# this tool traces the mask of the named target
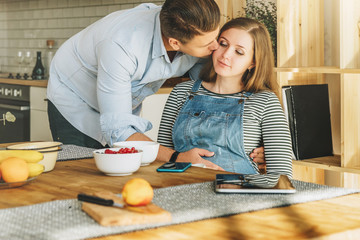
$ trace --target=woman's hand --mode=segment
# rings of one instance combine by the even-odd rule
[[[209,157],[213,156],[215,152],[211,152],[207,150],[198,148],[194,148],[190,150],[189,151],[180,153],[178,157],[178,161],[181,162],[190,162],[193,164],[203,164],[208,168],[216,170],[220,170],[224,171],[224,169],[219,166],[215,164],[210,161],[203,159],[202,156]]]
[[[264,147],[258,147],[260,148],[255,148],[249,156],[253,159],[253,161],[257,163],[258,164],[258,168],[264,170],[266,166],[266,162],[264,156]]]

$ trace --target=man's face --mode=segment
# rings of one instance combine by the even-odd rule
[[[196,57],[206,57],[212,54],[213,51],[217,49],[219,45],[217,41],[217,37],[219,32],[219,28],[218,27],[215,31],[203,33],[202,35],[198,35],[186,43],[185,44],[179,43],[179,51],[180,51],[186,54]]]

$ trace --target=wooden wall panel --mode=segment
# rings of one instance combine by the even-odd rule
[[[246,0],[215,0],[215,1],[218,5],[220,9],[221,15],[220,24],[221,26],[228,21],[233,18],[239,17],[241,16],[245,16]]]
[[[332,134],[333,150],[334,154],[339,155],[341,155],[341,110],[340,79],[340,75],[338,74],[325,74],[325,83],[327,83],[329,88],[329,99],[330,107]]]
[[[360,179],[359,174],[345,173],[344,172],[341,186],[347,188],[360,188]]]
[[[342,119],[341,117],[342,125],[342,140],[341,138],[342,146],[342,166],[347,167],[360,167],[360,104],[360,74],[343,74],[341,81],[342,97]]]
[[[326,14],[331,15],[326,18],[327,29],[326,56],[332,58],[326,62],[341,68],[336,71],[328,71],[322,67],[323,74],[312,73],[312,67],[324,66],[324,0],[277,0],[278,12],[278,79],[280,86],[319,83],[329,83],[329,90],[334,152],[336,154],[341,154],[341,166],[349,169],[360,168],[360,10],[360,0],[327,0],[325,6],[327,10]],[[324,173],[317,173],[316,169],[311,170],[297,166],[293,168],[295,178],[306,180],[308,175],[314,181],[321,181]],[[341,186],[360,188],[360,175],[345,173],[341,175]],[[302,73],[296,73],[297,68],[302,68]],[[290,68],[289,72],[285,70],[280,68]]]
[[[301,166],[297,165],[293,165],[293,179],[308,182],[320,184],[325,184],[325,179],[324,174],[325,170],[311,167]]]
[[[347,0],[345,1],[340,1],[340,53],[340,68],[360,68],[360,0]]]
[[[278,14],[278,67],[299,67],[322,66],[324,62],[324,31],[323,0],[278,0],[277,4]]]

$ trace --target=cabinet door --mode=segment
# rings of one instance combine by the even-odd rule
[[[52,138],[48,120],[48,115],[46,111],[35,110],[31,110],[30,115],[30,140],[33,141],[52,141]]]
[[[52,138],[48,120],[47,108],[46,91],[48,89],[41,87],[31,87],[30,90],[30,141],[52,141]]]
[[[30,87],[30,108],[33,109],[45,111],[47,111],[47,100],[46,93],[47,89],[43,87]]]

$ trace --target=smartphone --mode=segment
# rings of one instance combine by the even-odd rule
[[[189,162],[178,162],[172,163],[168,162],[157,168],[158,173],[159,172],[183,172],[191,166],[191,163]]]

